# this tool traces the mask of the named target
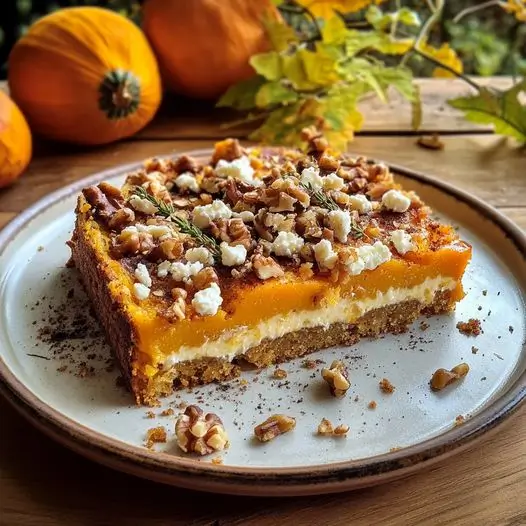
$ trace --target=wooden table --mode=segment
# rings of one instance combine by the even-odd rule
[[[330,524],[334,526],[351,524],[429,524],[526,525],[526,407],[496,434],[480,443],[476,448],[445,461],[427,472],[390,484],[346,494],[304,498],[274,499],[230,497],[202,494],[158,485],[118,473],[92,463],[62,448],[32,428],[4,400],[0,400],[0,525],[118,525],[233,525]],[[465,85],[457,81],[424,80],[420,82],[424,100],[423,130],[439,132],[446,147],[441,151],[426,150],[416,146],[407,105],[396,98],[387,106],[370,99],[363,104],[367,127],[351,146],[352,151],[431,173],[477,195],[500,210],[526,229],[526,153],[509,142],[467,122],[444,103],[445,99],[466,91]],[[0,192],[0,227],[26,207],[52,190],[102,169],[158,154],[210,146],[214,140],[227,134],[218,125],[224,116],[196,104],[178,102],[134,139],[96,149],[83,149],[37,143],[34,158],[27,172],[15,186]],[[509,79],[488,79],[494,86],[509,85]],[[248,130],[237,130],[241,138]]]

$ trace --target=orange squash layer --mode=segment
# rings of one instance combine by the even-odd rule
[[[333,284],[329,278],[319,275],[307,280],[302,279],[296,274],[288,271],[283,279],[261,282],[256,285],[240,282],[236,294],[226,297],[221,310],[214,316],[209,317],[189,318],[173,323],[158,315],[158,298],[153,297],[141,302],[134,300],[132,293],[133,279],[123,268],[120,263],[107,257],[108,238],[96,222],[86,217],[83,227],[94,248],[99,260],[110,268],[114,278],[109,285],[112,296],[118,300],[127,312],[133,324],[139,350],[139,361],[154,366],[163,361],[164,357],[182,346],[198,347],[207,341],[216,339],[225,331],[245,326],[251,327],[266,319],[293,311],[313,310],[335,303],[340,299],[350,296],[358,300],[375,297],[378,292],[385,292],[391,288],[412,288],[431,278],[440,276],[458,281],[452,299],[457,300],[464,296],[460,280],[471,257],[471,246],[461,241],[455,241],[448,245],[435,250],[421,248],[416,252],[410,252],[403,258],[394,258],[372,271],[365,271],[355,276],[346,275]]]

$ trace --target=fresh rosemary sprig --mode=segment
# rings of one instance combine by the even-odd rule
[[[215,259],[220,259],[221,254],[218,244],[215,239],[205,233],[198,227],[186,219],[175,215],[176,209],[170,204],[160,200],[150,194],[143,188],[139,186],[134,189],[134,195],[147,200],[157,208],[157,213],[173,222],[183,234],[187,234],[197,241],[201,245],[207,248],[212,254]]]
[[[339,207],[335,201],[328,195],[321,190],[315,190],[311,183],[299,183],[309,194],[314,204],[332,211],[339,210]]]
[[[300,183],[300,186],[304,188],[309,194],[313,203],[321,207],[325,208],[331,211],[340,210],[340,208],[337,203],[333,200],[331,196],[327,195],[324,191],[320,190],[315,190],[311,183]],[[361,227],[357,225],[355,220],[351,217],[351,232],[355,238],[360,238],[364,236],[364,231]]]

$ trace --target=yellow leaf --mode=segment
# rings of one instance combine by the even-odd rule
[[[269,18],[263,20],[263,23],[273,48],[277,51],[283,51],[287,49],[291,43],[298,42],[297,36],[293,28],[283,22]]]
[[[314,16],[322,18],[329,19],[336,15],[335,10],[344,13],[355,12],[371,4],[379,4],[384,2],[387,0],[297,0],[297,3],[309,9]]]
[[[282,69],[284,77],[292,83],[294,89],[301,90],[310,90],[314,89],[318,86],[309,79],[306,72],[301,54],[297,51],[295,54],[282,56]]]
[[[514,15],[518,21],[526,22],[526,0],[508,0],[505,4],[500,3],[504,10]]]
[[[303,63],[303,68],[305,72],[307,79],[318,86],[325,86],[330,85],[340,80],[340,76],[336,70],[336,59],[321,50],[315,52],[304,49],[302,49],[297,52]]]
[[[439,62],[451,68],[458,73],[463,73],[463,66],[462,62],[456,53],[455,50],[450,47],[448,43],[444,43],[440,48],[435,48],[424,41],[418,48],[421,52],[433,58]],[[454,74],[442,68],[439,67],[434,69],[433,74],[432,72],[433,77],[441,77],[446,78],[455,77]]]
[[[280,55],[276,52],[265,53],[257,54],[251,57],[249,61],[251,66],[253,67],[255,71],[267,79],[273,81],[278,80],[281,76],[281,60]]]
[[[331,44],[335,45],[342,44],[346,39],[348,31],[344,22],[341,17],[332,17],[326,21],[321,31],[322,35],[322,39],[325,44]]]

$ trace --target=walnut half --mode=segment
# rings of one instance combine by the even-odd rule
[[[278,436],[294,429],[296,425],[296,419],[282,414],[277,414],[272,416],[254,428],[254,433],[257,439],[262,442],[266,442],[272,440]]]
[[[175,426],[175,430],[178,446],[186,453],[196,453],[200,455],[205,455],[228,448],[229,443],[228,436],[219,417],[211,412],[204,415],[203,411],[198,406],[192,405],[186,408],[183,414],[178,417]]]
[[[351,385],[348,379],[348,374],[345,365],[340,360],[334,360],[329,369],[326,368],[322,369],[322,376],[329,386],[331,394],[335,397],[339,398],[343,397]]]
[[[462,363],[448,370],[441,368],[436,370],[431,379],[430,384],[432,390],[437,391],[441,390],[451,383],[455,382],[461,378],[467,375],[469,371],[469,367],[467,363]]]

